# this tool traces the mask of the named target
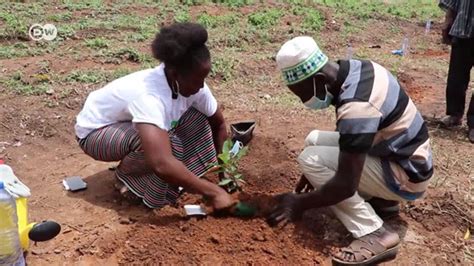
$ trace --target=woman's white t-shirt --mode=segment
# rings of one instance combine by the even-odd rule
[[[179,95],[177,99],[172,99],[172,92],[167,82],[164,70],[164,64],[161,64],[153,69],[147,69],[133,73],[113,81],[102,88],[91,93],[87,99],[82,110],[77,117],[75,128],[77,137],[81,139],[86,137],[89,133],[96,129],[119,122],[127,121],[131,121],[135,123],[147,123],[155,125],[160,128],[167,131],[172,128],[172,126],[191,106],[209,117],[215,114],[217,107],[217,102],[206,83],[199,92],[189,97],[184,97]]]

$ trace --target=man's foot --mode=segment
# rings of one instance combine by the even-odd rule
[[[388,219],[398,216],[400,212],[400,205],[398,201],[386,200],[381,198],[373,197],[372,199],[368,200],[368,202],[373,208],[379,217],[385,220]]]
[[[474,128],[469,128],[468,133],[468,138],[471,143],[474,143]]]
[[[398,245],[400,241],[398,234],[389,231],[382,226],[381,228],[369,234],[355,240],[347,247],[341,249],[339,253],[332,258],[333,265],[371,265],[394,259],[398,251]]]
[[[440,120],[441,125],[442,125],[447,128],[450,128],[461,125],[462,121],[462,117],[457,116],[453,116],[450,115],[446,116]]]

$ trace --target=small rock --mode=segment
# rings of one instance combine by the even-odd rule
[[[264,252],[271,255],[274,255],[275,253],[272,249],[265,247],[263,247],[262,250]]]
[[[33,250],[30,252],[34,255],[41,255],[46,254],[46,250],[42,249],[35,249],[37,250]]]
[[[122,218],[119,219],[119,223],[122,224],[131,224],[131,221],[127,218],[122,217]]]
[[[264,96],[263,94],[263,98],[267,100],[272,98],[271,97],[269,94],[265,94]]]
[[[15,142],[12,146],[14,147],[18,147],[22,146],[22,143],[19,141]]]
[[[56,254],[60,254],[61,252],[61,250],[59,249],[55,249],[54,252]]]
[[[148,226],[152,229],[156,229],[158,227],[156,225],[152,224],[151,224]]]
[[[138,221],[138,218],[136,217],[130,217],[128,218],[131,223],[134,223]]]
[[[55,90],[54,92],[54,89],[50,88],[52,89],[48,89],[46,92],[46,94],[50,95],[54,94]]]
[[[256,241],[265,242],[267,240],[264,234],[255,234],[255,233],[251,235],[251,238]]]
[[[216,235],[211,235],[210,239],[212,243],[217,244],[219,244],[220,240],[219,239]]]
[[[63,234],[68,234],[66,233],[72,232],[72,229],[68,228],[62,231]]]
[[[255,251],[255,248],[252,246],[246,246],[245,249],[247,251]]]

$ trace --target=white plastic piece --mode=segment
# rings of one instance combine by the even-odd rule
[[[184,208],[187,216],[205,216],[206,214],[202,207],[199,205],[184,205]]]

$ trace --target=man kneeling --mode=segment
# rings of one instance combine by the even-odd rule
[[[337,132],[312,131],[305,140],[305,149],[297,159],[303,174],[295,189],[298,194],[288,193],[279,196],[279,204],[269,218],[269,223],[275,225],[281,222],[293,221],[301,217],[305,210],[329,205],[337,217],[352,234],[355,239],[348,247],[342,249],[333,259],[334,263],[345,265],[361,265],[375,263],[395,258],[400,240],[398,235],[384,228],[381,217],[397,215],[400,201],[414,200],[423,196],[433,172],[432,157],[427,127],[422,117],[413,103],[389,71],[372,61],[358,60],[342,60],[332,63],[311,37],[296,37],[283,45],[277,55],[276,60],[288,87],[310,109],[322,109],[334,105],[336,109],[337,121]]]

